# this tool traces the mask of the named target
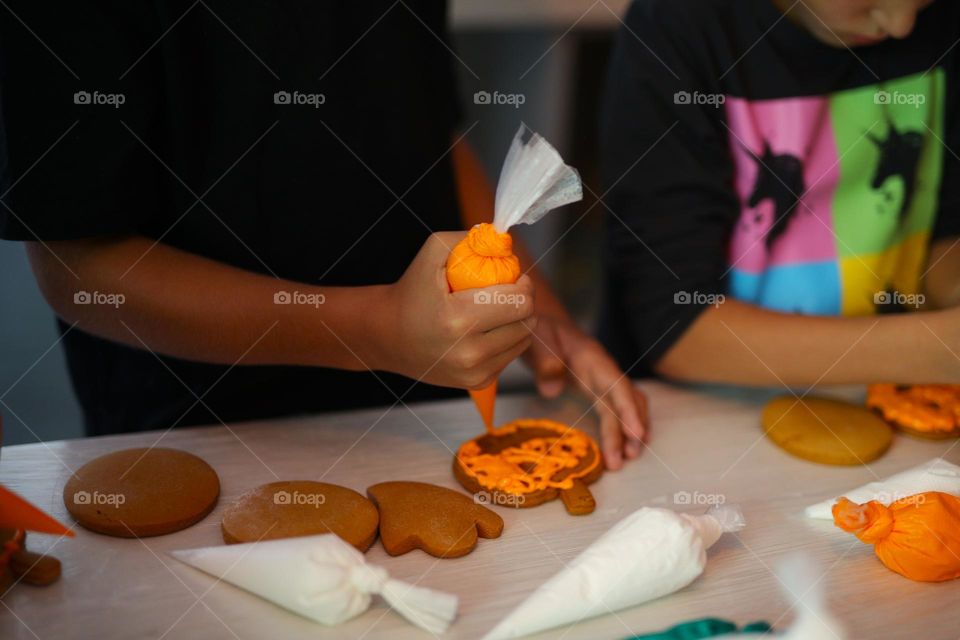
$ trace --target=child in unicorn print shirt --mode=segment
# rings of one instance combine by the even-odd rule
[[[960,5],[946,0],[636,0],[626,16],[611,62],[602,118],[602,155],[608,217],[605,257],[606,295],[600,337],[632,375],[648,371],[679,380],[757,385],[884,382],[960,382],[960,122],[956,41],[960,38]]]

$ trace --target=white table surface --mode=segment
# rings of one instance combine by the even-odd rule
[[[648,451],[618,472],[607,472],[592,488],[598,504],[594,515],[568,517],[559,501],[529,510],[498,509],[507,524],[500,540],[481,540],[476,551],[460,559],[438,560],[419,551],[391,559],[377,542],[367,554],[367,561],[385,566],[395,577],[460,595],[460,616],[443,638],[479,638],[528,594],[617,521],[643,505],[673,506],[673,493],[683,491],[723,495],[727,502],[741,505],[749,524],[742,533],[724,536],[710,551],[707,571],[686,589],[654,602],[542,634],[538,638],[616,638],[661,629],[694,617],[719,616],[741,624],[762,618],[784,629],[795,615],[772,570],[789,551],[803,551],[820,564],[832,611],[848,626],[852,638],[960,638],[960,580],[938,584],[914,583],[887,570],[867,546],[827,522],[804,519],[803,506],[941,455],[960,464],[957,441],[924,441],[898,436],[887,455],[865,467],[829,467],[792,458],[761,437],[759,413],[765,394],[696,390],[642,382],[652,399],[653,433]],[[52,550],[63,562],[64,576],[46,589],[19,585],[0,600],[0,638],[58,639],[63,638],[431,638],[376,601],[370,611],[334,629],[317,625],[179,563],[166,554],[170,550],[222,544],[219,523],[224,507],[243,491],[276,479],[320,479],[363,491],[378,481],[410,479],[458,488],[450,469],[452,450],[482,427],[467,399],[439,403],[311,417],[171,431],[159,443],[191,451],[207,460],[219,473],[223,492],[216,510],[195,526],[174,534],[141,540],[117,539],[78,529],[74,540],[32,534],[29,546],[38,551]],[[0,481],[65,522],[71,522],[62,503],[62,486],[72,470],[104,451],[155,444],[161,434],[147,433],[15,446],[2,450]],[[571,397],[549,402],[523,395],[500,398],[497,418],[549,417],[573,423],[583,414],[585,405]],[[590,432],[596,428],[592,414],[578,424]]]

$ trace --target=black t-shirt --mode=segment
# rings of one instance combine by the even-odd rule
[[[431,232],[461,228],[449,151],[458,114],[453,64],[446,37],[444,3],[422,0],[403,3],[293,0],[248,2],[152,0],[61,4],[55,10],[41,2],[16,2],[11,6],[23,23],[8,16],[0,20],[2,109],[8,140],[10,190],[0,211],[0,237],[13,240],[60,240],[119,234],[137,234],[244,269],[304,283],[347,286],[394,282]],[[74,328],[63,339],[73,380],[91,435],[393,403],[414,381],[379,373],[393,394],[372,374],[303,367],[213,365],[165,357],[100,339]],[[451,391],[419,384],[404,401],[447,395]]]
[[[602,116],[602,168],[608,208],[605,260],[605,301],[601,316],[601,338],[631,375],[646,373],[706,308],[731,297],[777,311],[821,315],[859,315],[915,305],[930,239],[960,234],[960,136],[955,42],[960,38],[960,4],[939,0],[921,12],[911,36],[851,50],[828,46],[778,12],[770,0],[636,0],[628,12],[611,61]]]

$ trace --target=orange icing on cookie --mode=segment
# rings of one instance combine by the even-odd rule
[[[903,386],[885,383],[869,385],[866,402],[867,406],[881,412],[884,418],[890,422],[918,431],[936,433],[946,433],[960,428],[960,385],[925,385]]]
[[[584,432],[550,420],[519,420],[506,424],[490,433],[495,436],[510,434],[522,427],[545,429],[555,432],[556,437],[534,437],[494,454],[482,452],[479,443],[475,440],[466,441],[459,449],[458,458],[467,473],[473,477],[486,489],[517,495],[521,495],[552,488],[561,489],[571,488],[575,479],[582,477],[595,470],[601,459],[596,443]],[[592,449],[594,455],[593,462],[586,468],[574,473],[568,473],[561,479],[554,479],[560,472],[577,467]]]

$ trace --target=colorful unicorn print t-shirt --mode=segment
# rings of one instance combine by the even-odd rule
[[[823,44],[778,11],[769,0],[639,0],[630,8],[613,53],[602,119],[603,172],[607,216],[605,305],[600,334],[622,366],[650,368],[705,308],[729,297],[773,310],[812,315],[858,315],[907,310],[918,306],[929,246],[934,239],[960,235],[960,146],[955,42],[960,38],[960,3],[938,0],[920,13],[910,37],[852,49]]]

